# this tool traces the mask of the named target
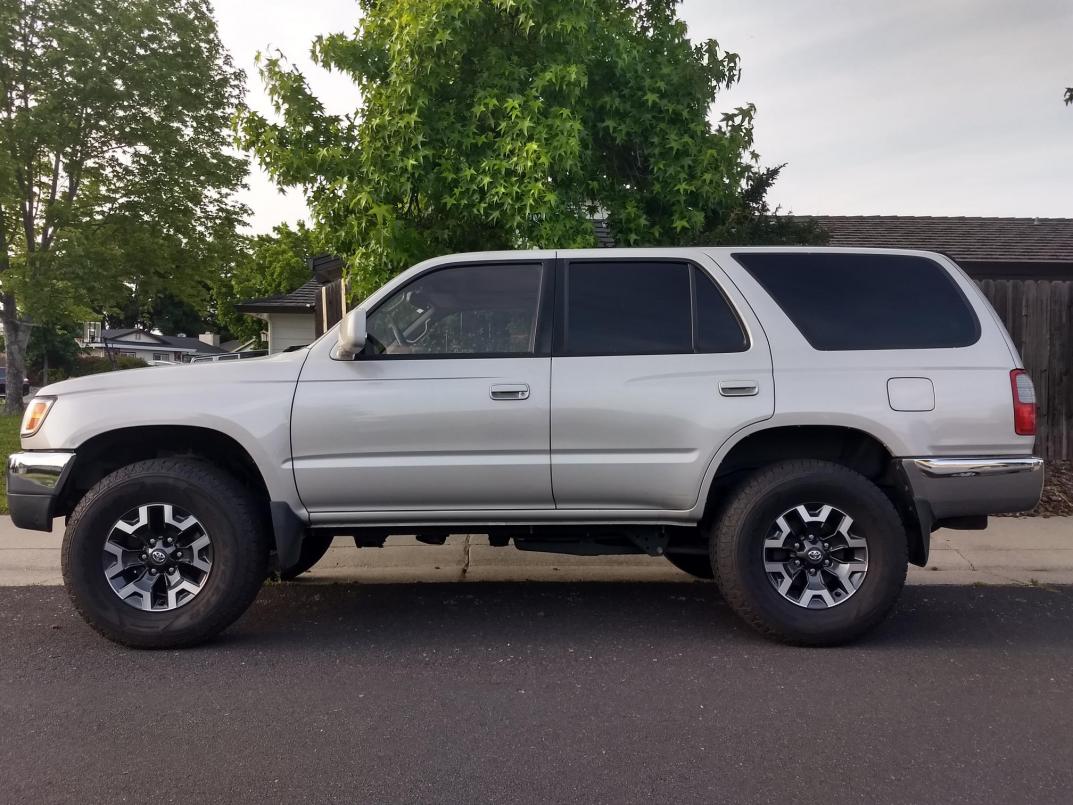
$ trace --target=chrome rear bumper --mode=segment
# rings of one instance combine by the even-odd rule
[[[947,518],[1018,512],[1033,508],[1039,502],[1044,480],[1043,459],[1032,456],[1018,457],[923,457],[902,459],[902,464],[914,497],[918,504],[926,502],[935,521]]]

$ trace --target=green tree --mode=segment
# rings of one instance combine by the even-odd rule
[[[303,187],[328,247],[349,259],[352,286],[365,293],[398,271],[432,254],[481,248],[595,246],[589,217],[606,216],[618,244],[641,245],[740,242],[756,237],[788,239],[813,238],[814,230],[774,219],[763,197],[779,170],[761,168],[753,146],[753,106],[728,111],[713,125],[708,115],[720,92],[739,81],[739,58],[712,41],[690,42],[673,0],[360,0],[362,16],[355,33],[324,36],[313,43],[316,63],[354,78],[362,106],[346,116],[329,115],[301,75],[278,54],[261,60],[261,74],[279,119],[274,121],[245,108],[236,119],[239,138],[280,185]]]
[[[266,325],[259,319],[234,311],[235,304],[244,300],[291,292],[311,278],[309,259],[318,252],[316,235],[301,220],[293,228],[286,224],[277,225],[271,233],[249,238],[240,254],[229,268],[221,273],[215,289],[215,310],[221,324],[232,335],[243,340],[260,337]]]
[[[147,305],[163,290],[195,304],[206,304],[213,261],[233,248],[235,229],[245,213],[231,198],[245,177],[246,163],[229,152],[227,127],[242,91],[243,78],[221,45],[208,0],[0,0],[0,298],[3,308],[9,383],[21,382],[31,323],[78,318],[122,305],[133,288]],[[8,411],[20,409],[21,400],[8,398]]]

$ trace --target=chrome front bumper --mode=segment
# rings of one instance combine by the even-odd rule
[[[70,472],[75,454],[71,452],[49,451],[16,452],[8,458],[7,479],[7,498],[12,521],[16,527],[50,532],[56,501]]]
[[[923,502],[928,505],[933,520],[1024,511],[1033,508],[1040,500],[1044,479],[1043,459],[1036,457],[923,457],[902,459],[902,465],[918,508]]]

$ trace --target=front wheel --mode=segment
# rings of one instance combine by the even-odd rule
[[[85,495],[70,517],[62,545],[62,567],[65,585],[76,609],[92,627],[109,639],[131,647],[172,648],[195,644],[216,635],[239,617],[253,601],[266,574],[270,541],[252,497],[236,480],[208,463],[194,459],[167,458],[136,462],[106,476]]]
[[[901,519],[886,495],[867,478],[841,465],[817,460],[797,460],[776,463],[760,470],[734,492],[714,529],[711,546],[718,586],[731,607],[752,626],[769,637],[796,644],[831,645],[850,641],[878,624],[891,610],[904,584],[907,568],[907,538]]]

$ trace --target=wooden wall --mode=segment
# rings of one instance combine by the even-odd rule
[[[1039,409],[1039,426],[1036,447],[1037,454],[1049,459],[1073,460],[1073,281],[981,279],[978,283],[1007,327],[1035,384]]]

